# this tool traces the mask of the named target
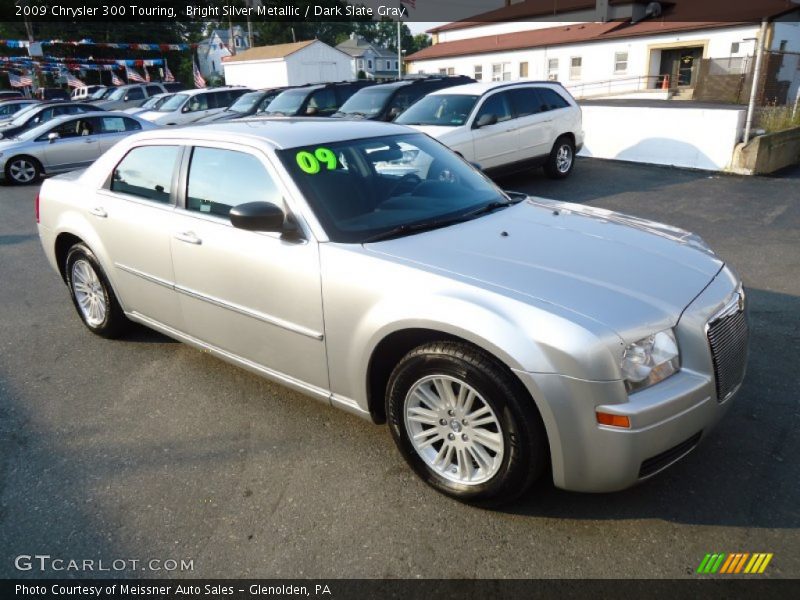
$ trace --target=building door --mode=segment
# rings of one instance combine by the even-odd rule
[[[699,60],[702,58],[703,48],[699,47],[683,48],[666,50],[662,50],[661,55],[661,67],[659,73],[662,76],[669,76],[670,83],[670,87],[686,88],[690,88],[694,87]]]

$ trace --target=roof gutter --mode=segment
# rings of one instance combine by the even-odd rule
[[[757,43],[756,59],[751,90],[747,113],[745,129],[743,140],[744,145],[749,143],[753,122],[758,88],[761,75],[765,43],[767,35],[767,31],[770,20],[767,16],[762,21]]]

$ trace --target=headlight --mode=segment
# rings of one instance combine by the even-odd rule
[[[653,385],[665,379],[679,370],[680,366],[680,356],[675,335],[671,329],[662,331],[629,345],[624,352],[621,364],[621,368],[628,392],[633,392]]]

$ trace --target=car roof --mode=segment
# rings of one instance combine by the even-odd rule
[[[480,96],[499,88],[510,88],[530,86],[533,85],[554,87],[560,85],[554,82],[536,81],[518,81],[514,82],[504,81],[498,82],[480,82],[464,84],[450,87],[434,91],[430,95],[454,94],[465,95],[475,95]]]
[[[345,140],[403,134],[417,134],[415,130],[404,126],[372,121],[354,121],[324,118],[294,117],[268,118],[260,117],[171,129],[158,129],[134,135],[136,140],[151,139],[201,139],[209,141],[230,142],[245,138],[255,141],[263,141],[279,149],[329,143]]]
[[[198,94],[216,92],[228,90],[236,90],[255,91],[243,86],[218,86],[211,88],[199,88],[184,90],[177,92],[171,92],[174,94],[181,94],[189,96],[198,95]]]

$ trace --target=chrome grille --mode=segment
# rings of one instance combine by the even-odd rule
[[[747,359],[748,333],[748,328],[742,301],[738,294],[734,302],[728,306],[716,317],[709,322],[707,334],[712,355],[716,385],[717,397],[720,402],[727,400],[738,388],[744,377]]]

